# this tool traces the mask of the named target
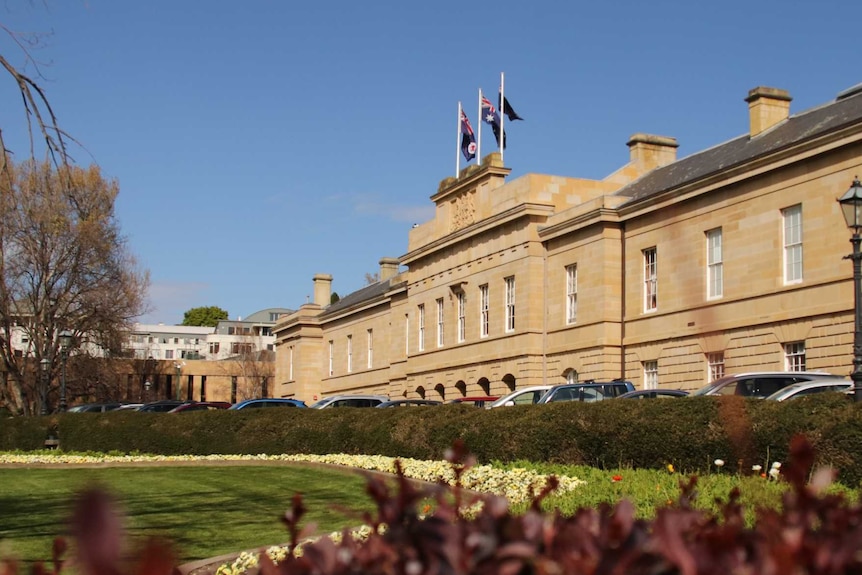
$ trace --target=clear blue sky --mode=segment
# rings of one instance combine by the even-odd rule
[[[0,11],[0,22],[13,30],[50,32],[34,55],[44,63],[42,84],[63,126],[87,148],[73,151],[78,164],[96,163],[121,186],[116,212],[132,252],[151,273],[151,311],[141,321],[177,323],[191,306],[218,305],[237,318],[267,307],[298,308],[311,293],[314,273],[332,273],[334,290],[343,296],[363,286],[365,273],[377,271],[379,258],[404,255],[411,225],[430,219],[439,180],[454,174],[457,102],[462,101],[475,129],[477,89],[496,96],[500,72],[506,72],[506,96],[525,121],[509,126],[505,160],[515,178],[530,172],[601,179],[628,161],[627,137],[639,131],[678,138],[681,158],[747,131],[747,90],[762,85],[787,89],[793,97],[791,113],[829,101],[841,90],[862,81],[859,44],[862,2],[723,1],[513,2],[390,1],[132,0],[9,0]],[[23,126],[14,85],[2,81],[3,128],[7,143],[20,142]],[[4,37],[0,49],[13,63],[23,64],[21,53]],[[490,150],[491,132],[483,130],[483,155]]]

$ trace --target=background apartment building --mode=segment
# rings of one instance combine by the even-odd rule
[[[841,258],[852,249],[837,199],[847,190],[862,165],[862,86],[856,86],[821,107],[790,115],[790,95],[780,89],[756,88],[747,95],[749,130],[735,139],[677,160],[675,139],[638,133],[629,140],[629,162],[603,180],[529,174],[506,183],[508,171],[495,153],[441,183],[433,199],[435,218],[410,230],[408,252],[396,260],[382,259],[380,281],[329,305],[330,275],[315,276],[315,299],[276,324],[276,394],[309,400],[338,392],[374,391],[399,396],[445,399],[476,393],[500,393],[529,385],[591,379],[627,378],[640,387],[697,388],[725,373],[755,370],[816,369],[849,374],[852,354],[853,292],[851,266]]]

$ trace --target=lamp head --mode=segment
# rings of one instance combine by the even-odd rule
[[[853,232],[858,234],[862,228],[862,185],[857,175],[854,179],[848,191],[838,199],[846,224]]]

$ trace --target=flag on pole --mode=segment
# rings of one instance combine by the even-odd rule
[[[520,120],[524,120],[514,110],[505,96],[502,97],[502,103],[500,103],[500,94],[498,94],[498,106],[507,117],[509,121]]]
[[[473,160],[476,156],[477,147],[475,135],[468,118],[463,110],[461,110],[460,120],[461,140],[461,151],[467,161]]]
[[[491,126],[497,142],[498,148],[505,148],[505,133],[502,134],[502,141],[501,138],[501,119],[496,110],[489,100],[483,96],[481,100],[482,116],[482,121],[483,121]]]

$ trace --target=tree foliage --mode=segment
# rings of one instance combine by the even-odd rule
[[[220,320],[227,320],[229,316],[227,311],[217,306],[202,306],[193,308],[185,312],[182,324],[184,326],[204,326],[215,327]]]
[[[5,385],[0,385],[0,397],[17,413],[30,413],[56,403],[55,391],[61,366],[58,334],[63,330],[71,331],[75,339],[70,354],[118,355],[133,320],[144,312],[148,277],[128,251],[114,214],[114,203],[119,190],[118,182],[104,179],[98,167],[55,167],[50,161],[38,162],[30,160],[21,164],[7,164],[5,173],[0,178],[0,354],[7,378]],[[47,384],[36,368],[47,359]]]

